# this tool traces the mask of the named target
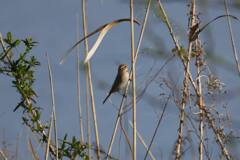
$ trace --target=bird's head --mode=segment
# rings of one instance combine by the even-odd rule
[[[118,72],[127,72],[128,70],[128,66],[125,64],[120,64],[118,70]]]

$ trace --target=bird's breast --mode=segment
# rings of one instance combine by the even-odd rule
[[[126,86],[128,82],[129,78],[129,74],[127,73],[125,73],[121,78],[121,82],[119,86],[119,89],[124,89]]]

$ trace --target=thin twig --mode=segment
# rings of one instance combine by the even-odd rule
[[[189,115],[185,113],[187,119],[190,123],[195,132],[195,134],[199,139],[201,142],[201,138],[199,134],[198,135],[198,131],[193,121],[192,120],[192,119]],[[207,150],[207,147],[205,145],[203,140],[202,139],[203,146],[206,154],[205,154],[208,160],[210,160],[211,159],[209,154]]]
[[[127,143],[131,152],[132,154],[133,152],[131,145],[131,142],[129,137],[127,133],[122,124],[122,116],[120,116],[120,124],[121,130],[122,130]]]
[[[225,146],[221,136],[222,134],[222,133],[221,129],[219,129],[217,128],[214,120],[211,115],[211,114],[207,109],[205,105],[203,108],[203,110],[208,122],[214,133],[216,138],[216,141],[220,147],[223,154],[227,160],[232,160],[231,157],[231,156]]]
[[[107,160],[110,154],[111,154],[112,146],[114,142],[116,135],[116,131],[117,133],[118,126],[120,119],[120,118],[124,104],[125,100],[125,96],[123,96],[118,112],[115,123],[113,132],[111,138],[110,142],[108,146],[107,157],[106,156]],[[128,86],[127,84],[126,90],[128,90]],[[125,92],[126,94],[126,91]]]
[[[32,144],[31,139],[29,139],[28,142],[28,146],[30,151],[32,155],[33,160],[39,160],[39,155],[38,157],[37,153],[34,148]]]
[[[166,24],[172,39],[175,45],[175,48],[178,50],[176,51],[180,51],[181,48],[173,31],[173,29],[170,23],[166,13],[161,2],[161,0],[158,0],[158,4],[161,11],[162,11],[164,20]]]
[[[137,136],[140,141],[143,145],[146,150],[148,150],[150,157],[152,160],[156,160],[155,156],[153,154],[149,148],[148,147],[141,135],[137,130]],[[130,126],[132,127],[133,126],[131,121],[129,121]]]
[[[170,96],[169,96],[165,104],[162,112],[160,116],[156,127],[154,131],[154,133],[152,137],[149,145],[147,151],[145,155],[144,160],[146,160],[151,147],[153,143],[155,137],[157,133],[159,127],[162,121],[163,116],[168,105],[168,102],[170,98]]]

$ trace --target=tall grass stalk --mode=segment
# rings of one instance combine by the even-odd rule
[[[175,159],[178,160],[182,159],[181,158],[182,150],[183,137],[183,133],[185,120],[185,109],[189,96],[189,86],[190,68],[190,62],[193,46],[193,42],[192,42],[189,37],[188,49],[187,56],[188,56],[185,62],[183,60],[183,65],[185,66],[184,71],[183,89],[182,96],[179,120],[178,136],[177,140],[176,151]],[[196,7],[195,0],[192,0],[191,5],[190,11],[188,11],[192,14],[190,14],[189,23],[189,31],[195,24],[195,12]],[[202,146],[201,147],[202,149]]]
[[[136,130],[136,126],[137,128],[136,121],[136,88],[136,79],[135,74],[136,76],[135,65],[135,60],[134,62],[135,56],[135,48],[134,25],[134,1],[132,0],[130,0],[130,9],[131,27],[131,58],[132,78],[131,76],[132,84],[132,105],[133,109],[132,112],[133,130],[133,154],[132,156],[133,160],[136,160],[137,158],[137,152],[136,137],[137,139]]]
[[[199,107],[199,130],[200,134],[199,141],[199,160],[203,160],[204,158],[203,159],[204,152],[203,154],[204,150],[204,144],[203,146],[204,140],[204,112],[202,111],[202,107],[204,107],[203,101],[202,90],[202,85],[200,76],[201,74],[201,66],[200,66],[198,61],[203,57],[196,57],[197,71],[197,76],[198,74],[197,80],[197,84],[199,95],[197,95],[197,104]],[[197,42],[199,46],[201,44]]]
[[[85,67],[85,75],[86,79],[85,77],[86,83],[86,116],[87,132],[88,146],[89,144],[88,151],[89,159],[91,159],[91,126],[90,113],[89,96],[89,84],[88,71],[86,65]],[[86,12],[85,9],[86,5],[85,4],[85,0],[82,0],[82,24],[84,37],[88,34],[87,31],[86,17],[85,12]],[[86,40],[88,39],[84,40],[85,52],[85,56],[87,56],[88,50],[88,40]]]
[[[49,78],[51,91],[52,108],[53,118],[54,134],[55,139],[56,151],[56,159],[58,160],[58,134],[57,129],[56,114],[55,98],[54,89],[54,87],[53,78],[51,66],[50,60],[48,55],[46,52],[46,54],[48,65]],[[50,134],[49,136],[51,136]]]
[[[98,130],[97,119],[95,107],[95,102],[93,92],[93,88],[91,74],[91,66],[89,60],[86,65],[87,79],[89,86],[86,87],[87,88],[89,87],[90,93],[91,103],[93,119],[95,135],[96,146],[97,154],[97,159],[100,159],[100,148],[99,139]],[[82,0],[82,17],[83,23],[84,37],[86,37],[88,35],[87,30],[86,7],[86,1],[84,0]],[[85,54],[89,53],[88,52],[88,44],[87,39],[84,40],[85,48]],[[90,144],[92,142],[89,142],[89,146]],[[88,123],[90,123],[89,121]],[[90,158],[90,155],[89,156]]]
[[[79,116],[79,124],[80,134],[80,138],[83,143],[85,142],[84,138],[83,121],[82,111],[81,102],[80,81],[80,47],[78,44],[77,49],[77,55],[76,53],[77,57],[76,65],[77,67],[77,105]],[[80,30],[79,14],[77,14],[76,17],[76,40],[79,41],[80,39],[80,34],[79,30]]]
[[[197,75],[196,80],[196,85],[198,93],[196,96],[197,96],[197,104],[199,108],[199,127],[198,125],[199,131],[199,144],[198,148],[199,156],[199,160],[203,160],[204,158],[204,121],[205,121],[204,117],[204,113],[202,109],[204,107],[204,103],[203,99],[202,90],[201,75],[203,56],[200,40],[198,36],[197,39],[193,42],[194,50],[197,52],[195,62]],[[192,8],[190,12],[191,13],[192,13],[191,19],[192,18],[191,22],[190,31],[197,23],[198,25],[199,21],[197,18],[196,5],[196,1],[194,0],[192,0]],[[191,55],[193,51],[193,49],[190,54]],[[189,36],[189,41],[191,39]],[[190,36],[192,35],[188,35]],[[190,32],[191,34],[191,31]]]

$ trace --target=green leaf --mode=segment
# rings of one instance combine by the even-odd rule
[[[22,42],[20,40],[15,40],[13,44],[15,45],[13,46],[17,46]]]
[[[10,42],[12,42],[12,36],[11,32],[8,32],[7,35],[7,40]]]

